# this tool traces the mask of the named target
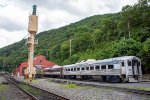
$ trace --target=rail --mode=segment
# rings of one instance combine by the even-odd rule
[[[16,80],[13,78],[9,76],[6,76],[6,79],[10,81],[12,82],[10,83],[12,83],[25,92],[29,95],[31,96],[29,97],[33,98],[30,100],[70,100],[66,98],[56,94],[50,92],[39,88],[27,83]],[[27,90],[23,89],[23,87],[30,88],[30,90]],[[36,94],[32,92],[35,91],[36,91]],[[30,93],[31,92],[33,93]]]

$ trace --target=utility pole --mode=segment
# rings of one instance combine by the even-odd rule
[[[70,36],[70,58],[72,54],[71,55],[72,50],[71,46],[72,46],[71,42],[72,44],[72,40]]]
[[[129,38],[130,40],[130,34],[131,36],[130,29],[130,24],[128,20],[128,30]]]
[[[36,70],[33,63],[34,55],[34,45],[37,44],[35,40],[35,36],[38,30],[38,16],[36,14],[36,10],[37,6],[35,5],[33,5],[33,10],[32,15],[29,16],[28,33],[29,31],[30,35],[27,41],[28,49],[29,49],[28,58],[28,66],[26,72],[27,78],[32,80],[35,76],[36,72],[35,70]]]
[[[4,65],[4,59],[3,62],[2,71],[3,73]]]

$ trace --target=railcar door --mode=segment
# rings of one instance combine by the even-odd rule
[[[132,71],[133,75],[139,75],[139,65],[138,62],[139,64],[138,60],[132,60]]]
[[[124,61],[121,61],[121,74],[124,75],[126,74],[126,70]]]

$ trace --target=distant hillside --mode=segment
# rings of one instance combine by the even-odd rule
[[[132,55],[137,56],[141,58],[144,72],[148,72],[150,68],[150,63],[149,65],[150,57],[150,7],[148,4],[147,0],[139,0],[139,3],[132,6],[128,6],[123,7],[121,12],[113,14],[97,15],[86,18],[78,22],[56,29],[39,33],[36,37],[39,41],[39,43],[35,49],[35,55],[41,54],[45,56],[49,60],[51,60],[61,65],[74,63],[80,60],[85,59],[102,59],[112,57],[128,55]],[[13,44],[0,49],[0,65],[1,67],[4,60],[4,65],[10,68],[5,69],[10,71],[14,68],[21,62],[27,60],[28,52],[27,47],[23,44],[25,44],[25,40],[21,41]],[[70,37],[72,40],[72,54],[70,58],[69,49],[70,48],[69,41]]]

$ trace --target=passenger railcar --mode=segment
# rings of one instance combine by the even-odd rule
[[[68,78],[85,78],[83,79],[90,78],[96,78],[102,81],[115,82],[122,82],[120,81],[127,82],[125,81],[132,82],[138,82],[142,77],[141,65],[141,61],[138,57],[132,56],[122,56],[124,57],[119,57],[106,59],[102,60],[95,60],[82,62],[70,65],[68,65],[64,66],[63,75]]]
[[[45,76],[56,77],[70,78],[79,79],[93,79],[110,82],[137,82],[141,80],[142,76],[141,64],[141,60],[137,57],[133,56],[122,56],[124,57],[108,58],[110,59],[98,60],[90,59],[86,61],[82,61],[75,64],[67,65],[66,65],[62,67],[59,66],[47,69],[46,68],[43,72]]]

